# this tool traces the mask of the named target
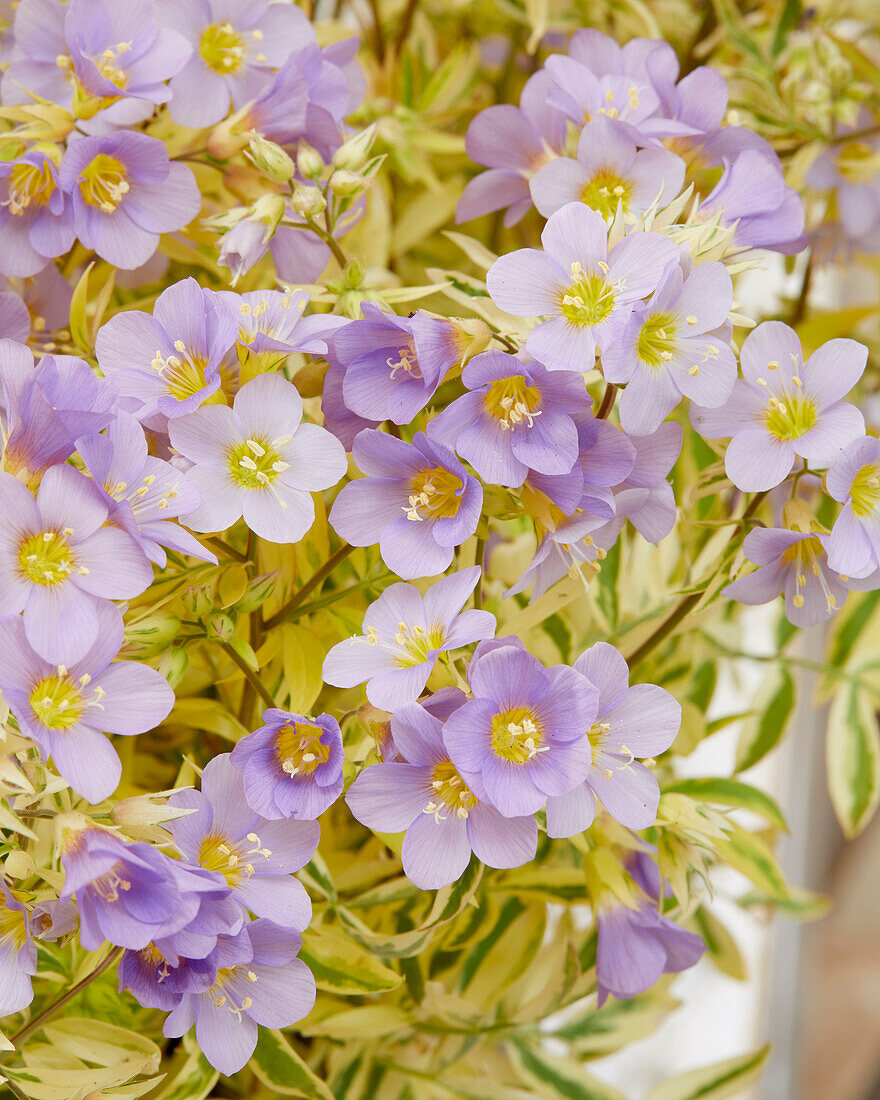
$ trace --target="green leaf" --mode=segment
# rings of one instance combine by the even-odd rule
[[[774,855],[764,840],[734,824],[733,830],[727,838],[714,840],[716,849],[723,860],[751,880],[756,887],[775,899],[784,900],[788,895],[788,888],[784,876]]]
[[[748,810],[758,814],[781,829],[787,831],[787,823],[780,809],[772,798],[756,788],[737,780],[718,777],[678,779],[665,785],[662,790],[686,794],[695,799]]]
[[[873,816],[880,799],[880,733],[872,699],[868,694],[852,686],[837,693],[830,706],[826,742],[826,763],[829,792],[840,825],[847,837],[852,838],[862,831]]]
[[[69,319],[69,325],[72,342],[79,348],[87,352],[92,352],[91,339],[87,313],[90,274],[95,265],[95,260],[87,265],[74,290],[71,301]]]
[[[736,771],[741,772],[753,766],[775,747],[784,734],[793,713],[796,701],[796,686],[791,674],[785,669],[775,669],[759,692],[754,705],[757,715],[745,723],[737,746]]]
[[[738,904],[744,908],[765,907],[771,910],[774,915],[786,916],[799,920],[816,920],[826,916],[832,905],[832,898],[803,888],[790,888],[787,899],[774,899],[757,892],[752,892],[738,899]]]
[[[653,1033],[667,1015],[681,1003],[665,992],[655,989],[646,994],[622,1002],[612,998],[599,1010],[594,998],[590,1007],[580,1015],[568,1021],[552,1034],[570,1044],[579,1055],[593,1057],[606,1055]]]
[[[308,1100],[333,1100],[333,1095],[327,1085],[317,1077],[280,1031],[260,1027],[256,1048],[249,1064],[257,1077],[262,1083],[279,1094],[304,1098]]]
[[[579,1063],[573,1060],[554,1057],[523,1042],[515,1042],[510,1048],[521,1068],[543,1087],[553,1089],[548,1095],[564,1097],[568,1100],[625,1100],[623,1093],[593,1078],[585,1072]]]
[[[161,1088],[151,1095],[150,1100],[204,1100],[212,1091],[219,1077],[219,1073],[207,1060],[197,1047],[192,1036],[186,1036],[183,1041],[179,1066],[176,1071],[172,1062],[172,1076],[167,1077]]]
[[[842,611],[839,620],[835,621],[831,644],[829,649],[826,663],[837,669],[844,668],[860,635],[871,619],[880,601],[880,589],[862,595]]]
[[[645,1100],[721,1100],[739,1095],[760,1076],[771,1047],[767,1045],[756,1052],[682,1074],[668,1080],[651,1091]]]
[[[328,928],[310,928],[304,934],[300,957],[313,973],[318,989],[344,995],[359,995],[389,991],[398,987],[402,982],[402,976],[389,968],[342,933]]]
[[[693,914],[692,920],[697,932],[705,942],[710,959],[720,971],[737,980],[744,981],[747,977],[747,967],[736,941],[725,926],[704,906],[700,906]]]
[[[803,14],[803,7],[802,0],[785,0],[776,27],[771,47],[771,54],[775,58],[781,53],[786,44],[789,33],[796,27]]]

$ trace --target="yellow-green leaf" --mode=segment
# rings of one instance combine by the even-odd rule
[[[853,838],[862,831],[873,816],[880,799],[880,734],[872,698],[866,693],[851,687],[838,692],[830,706],[826,743],[826,761],[829,791],[836,815],[845,834]]]
[[[303,714],[309,713],[323,686],[321,671],[326,648],[315,633],[306,627],[291,623],[283,625],[283,640],[282,655],[285,684],[290,696],[289,706],[291,710]]]
[[[258,1079],[275,1093],[314,1100],[333,1100],[333,1095],[328,1087],[311,1069],[280,1031],[260,1027],[257,1044],[250,1065]]]
[[[300,957],[311,970],[319,989],[339,994],[356,995],[384,992],[394,989],[402,983],[402,976],[385,965],[349,938],[336,930],[328,928],[310,928],[304,934]]]
[[[783,900],[788,896],[788,888],[783,874],[774,854],[762,838],[735,825],[729,836],[715,840],[715,846],[722,859],[748,878],[761,890],[776,899]]]
[[[664,785],[663,790],[687,794],[691,797],[700,800],[738,808],[744,808],[760,815],[782,830],[787,830],[787,823],[781,811],[774,800],[763,792],[741,781],[719,777],[680,779]]]
[[[744,771],[753,766],[778,744],[785,732],[794,710],[796,699],[796,688],[793,678],[786,669],[778,669],[765,681],[755,701],[755,715],[744,723],[737,747],[736,772]]]
[[[770,1049],[768,1044],[756,1052],[682,1074],[668,1080],[650,1091],[646,1100],[721,1100],[739,1095],[760,1076]]]

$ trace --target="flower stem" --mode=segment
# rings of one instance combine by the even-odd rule
[[[596,419],[606,419],[611,411],[615,402],[617,390],[617,386],[612,383],[607,383],[600,406],[596,415]]]
[[[207,543],[222,554],[230,558],[243,563],[249,560],[247,556],[217,537],[212,537],[204,539]]]
[[[219,645],[243,674],[246,680],[263,701],[271,708],[276,707],[276,702],[255,672],[233,647],[228,643],[220,641]]]
[[[305,220],[311,230],[322,240],[327,244],[341,268],[343,269],[347,266],[348,259],[335,238],[332,233],[322,227],[312,216],[306,215]]]
[[[318,569],[278,611],[261,625],[264,632],[272,629],[290,616],[292,612],[298,609],[306,599],[336,567],[357,548],[344,542],[341,547]]]

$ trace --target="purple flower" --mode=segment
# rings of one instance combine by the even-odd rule
[[[577,58],[577,51],[573,56],[551,55],[544,66],[550,79],[548,91],[548,103],[562,112],[577,125],[582,125],[601,115],[625,124],[635,136],[640,136],[640,125],[655,114],[659,106],[659,99],[650,82],[641,56],[634,66],[630,57],[619,69],[610,57],[602,69],[596,71]]]
[[[243,774],[231,763],[228,753],[212,758],[203,771],[201,791],[183,791],[170,796],[169,805],[176,808],[195,809],[196,813],[173,820],[167,825],[184,857],[193,864],[223,876],[237,901],[247,910],[286,926],[305,929],[311,917],[311,904],[304,888],[292,875],[310,860],[316,849],[320,833],[319,827],[315,821],[280,820],[268,821],[255,813],[246,800]]]
[[[142,133],[121,131],[108,136],[84,137],[69,143],[59,169],[59,185],[72,197],[75,232],[81,243],[115,266],[133,270],[148,261],[158,247],[160,234],[181,229],[200,212],[201,198],[193,173],[185,164],[170,161],[165,143]]]
[[[59,184],[59,171],[56,163],[48,154],[33,149],[14,160],[0,162],[0,273],[9,276],[32,276],[44,268],[50,259],[69,251],[75,239],[73,211],[69,199]]]
[[[196,510],[200,501],[199,491],[170,463],[148,455],[146,438],[139,422],[131,415],[120,412],[107,429],[106,435],[90,435],[77,441],[77,450],[108,508],[108,523],[125,531],[137,544],[148,559],[161,567],[165,566],[167,558],[164,547],[217,564],[216,556],[173,520]]]
[[[282,65],[296,48],[314,40],[314,32],[305,14],[292,5],[270,3],[270,0],[195,0],[184,5],[175,0],[153,0],[160,20],[183,36],[193,47],[191,57],[182,70],[172,77],[170,112],[173,120],[184,127],[199,128],[215,125],[227,114],[231,103],[237,108],[254,99],[272,80],[272,70]]]
[[[234,312],[239,328],[237,345],[240,359],[253,355],[264,373],[279,368],[288,355],[295,353],[327,355],[329,338],[340,328],[350,323],[347,319],[332,314],[318,314],[302,317],[310,296],[302,290],[266,291],[251,291],[241,295],[225,291],[217,293],[217,298]]]
[[[346,451],[351,451],[356,437],[364,428],[373,428],[378,426],[380,422],[365,419],[350,411],[343,399],[343,388],[345,368],[335,360],[331,351],[328,355],[329,368],[325,375],[321,402],[324,426],[329,431],[342,443]]]
[[[316,425],[301,423],[303,402],[294,385],[277,375],[260,375],[245,384],[234,398],[233,407],[210,405],[169,423],[170,441],[175,450],[195,464],[186,474],[201,493],[201,506],[187,517],[187,526],[198,531],[223,531],[243,516],[248,527],[268,542],[298,543],[316,518],[311,492],[334,486],[346,472],[344,449],[330,433]]]
[[[97,639],[83,657],[68,666],[50,663],[35,653],[29,644],[21,618],[10,618],[0,621],[0,651],[4,656],[0,669],[0,688],[23,734],[36,742],[44,759],[51,755],[59,772],[75,791],[94,804],[109,796],[118,784],[122,768],[117,753],[104,735],[133,735],[152,729],[168,715],[174,702],[173,690],[156,670],[137,662],[113,660],[123,642],[122,618],[112,605],[104,604],[97,614]]]
[[[806,181],[809,186],[821,189],[834,189],[834,197],[839,218],[846,236],[860,251],[873,252],[880,250],[880,144],[875,137],[844,142],[825,152],[814,161],[807,174]],[[859,128],[871,126],[872,118],[866,111],[858,121]]]
[[[597,717],[585,734],[591,746],[592,760],[590,773],[586,781],[567,794],[547,800],[547,834],[553,838],[574,836],[589,827],[595,815],[597,800],[610,815],[628,828],[645,829],[654,823],[660,795],[658,783],[652,772],[635,759],[655,756],[669,748],[680,728],[682,708],[669,692],[650,683],[629,687],[629,671],[625,660],[613,646],[600,641],[584,652],[573,667],[599,689]]]
[[[791,254],[800,251],[803,246],[804,210],[801,198],[795,190],[785,185],[781,166],[761,151],[747,148],[730,162],[725,158],[723,175],[713,190],[700,205],[700,216],[720,216],[720,224],[733,229],[733,243],[744,248],[763,248]]]
[[[373,429],[364,429],[355,439],[352,452],[356,465],[367,477],[346,484],[335,500],[328,519],[341,538],[356,546],[368,546],[378,542],[384,562],[399,576],[406,579],[440,574],[451,564],[454,549],[474,533],[482,508],[482,489],[478,481],[467,473],[450,449],[429,439],[420,431],[410,444]]]
[[[725,469],[730,480],[745,493],[769,490],[784,481],[799,456],[815,467],[827,467],[847,443],[865,432],[863,416],[856,407],[841,400],[861,378],[867,359],[867,348],[850,339],[834,339],[824,344],[804,363],[798,334],[782,322],[770,321],[757,326],[744,341],[741,353],[742,380],[737,380],[729,400],[718,409],[691,408],[691,421],[699,433],[710,438],[732,437],[725,454]]]
[[[440,654],[494,635],[496,618],[490,613],[480,610],[461,610],[480,578],[480,567],[474,566],[454,573],[434,583],[423,597],[413,585],[401,583],[391,585],[366,611],[363,622],[365,633],[337,643],[324,660],[323,677],[327,683],[346,688],[366,682],[367,699],[375,706],[388,711],[418,699]]]
[[[538,72],[529,78],[523,89],[518,108],[508,104],[496,105],[479,112],[469,126],[466,138],[466,152],[471,159],[490,169],[468,182],[456,209],[456,221],[467,221],[505,208],[504,225],[509,227],[520,221],[532,204],[528,180],[549,160],[563,152],[566,136],[566,120],[563,113],[548,103],[547,94],[550,82],[546,72]]]
[[[668,205],[680,192],[684,183],[686,164],[679,157],[665,149],[652,147],[639,149],[624,127],[605,116],[598,116],[582,129],[578,143],[576,159],[559,157],[546,163],[530,181],[531,195],[540,213],[547,217],[569,202],[581,202],[600,213],[606,219],[613,219],[620,204],[624,215],[640,215],[656,202],[663,206]]]
[[[165,1021],[164,1034],[169,1037],[184,1035],[195,1023],[197,1044],[210,1063],[224,1074],[234,1074],[247,1063],[256,1045],[258,1025],[273,1028],[285,1028],[306,1016],[314,1005],[316,993],[314,978],[304,963],[295,957],[302,944],[301,936],[288,927],[280,927],[267,920],[258,920],[244,926],[236,936],[220,936],[212,961],[216,968],[216,978],[208,990],[196,993],[188,992]]]
[[[0,1018],[19,1012],[30,1004],[33,998],[31,978],[37,971],[37,951],[31,935],[26,906],[17,900],[0,877],[0,950]]]
[[[241,277],[263,258],[269,248],[273,235],[272,219],[267,219],[254,209],[237,220],[221,237],[218,244],[218,264],[230,270],[230,285],[235,286]]]
[[[30,915],[30,924],[32,933],[35,938],[49,942],[55,942],[77,930],[79,923],[78,911],[74,902],[51,899],[33,906]]]
[[[165,957],[161,948],[154,941],[138,951],[126,950],[120,961],[118,973],[120,990],[129,990],[139,1004],[168,1012],[178,1007],[186,994],[203,992],[211,987],[217,976],[217,936],[213,936],[211,948],[205,957],[194,958],[178,957],[176,962]],[[243,922],[239,918],[239,926],[233,933],[240,931]],[[236,905],[237,913],[241,913],[240,907]]]
[[[40,346],[52,341],[52,333],[68,324],[73,289],[54,264],[49,264],[33,277],[0,279],[0,285],[5,285],[8,291],[12,291],[20,303],[16,311],[21,318],[20,305],[24,305],[30,317],[29,333],[32,346]],[[21,338],[11,329],[3,333],[10,338],[26,341],[28,336],[21,327]],[[4,318],[8,315],[4,308]]]
[[[832,529],[828,545],[828,563],[832,570],[853,577],[864,577],[875,571],[880,565],[880,441],[871,435],[850,442],[829,467],[825,480],[829,496],[844,504]]]
[[[4,441],[3,464],[6,471],[29,480],[35,479],[50,466],[63,462],[74,452],[76,438],[84,432],[101,431],[113,418],[116,395],[112,385],[97,376],[87,362],[72,356],[42,356],[35,368],[32,351],[8,339],[0,343],[0,393],[6,414],[1,416]]]
[[[667,478],[681,451],[683,435],[681,426],[674,422],[665,422],[651,435],[634,437],[629,441],[635,446],[635,459],[630,474],[614,488],[615,517],[599,534],[604,546],[614,542],[627,518],[644,538],[653,543],[658,543],[672,531],[676,517],[676,504],[673,488]]]
[[[472,852],[487,866],[505,868],[520,866],[535,857],[538,831],[533,816],[504,816],[474,792],[452,761],[445,742],[443,722],[415,702],[396,710],[391,720],[391,733],[401,761],[376,764],[361,771],[345,797],[352,814],[369,828],[382,833],[405,832],[401,855],[405,875],[420,889],[438,889],[457,880],[468,865]]]
[[[114,384],[131,412],[144,421],[159,416],[173,418],[191,413],[220,389],[223,370],[237,335],[237,319],[218,297],[189,277],[164,290],[156,300],[152,316],[140,310],[129,310],[118,313],[99,329],[96,341],[96,353],[101,370]]]
[[[429,423],[430,436],[452,447],[473,466],[485,482],[515,487],[522,485],[531,469],[548,475],[569,473],[578,458],[578,432],[573,416],[580,411],[587,412],[591,404],[582,380],[567,372],[552,374],[539,362],[524,363],[516,357],[500,351],[488,351],[474,357],[462,371],[462,381],[470,392],[454,401]]]
[[[602,355],[602,370],[608,382],[627,384],[618,406],[622,428],[633,435],[648,435],[655,431],[684,396],[704,407],[717,408],[729,399],[737,376],[737,362],[729,344],[729,333],[723,330],[733,303],[732,281],[723,263],[705,261],[685,279],[680,266],[672,268],[667,277],[648,302],[634,313],[620,337]]]
[[[598,935],[596,967],[599,1007],[604,1004],[609,994],[620,1000],[628,1000],[654,985],[663,973],[676,973],[695,965],[705,952],[705,945],[700,937],[681,928],[672,920],[658,913],[656,904],[647,899],[635,900],[632,907],[621,902],[606,892],[598,908],[596,920]]]
[[[658,233],[633,232],[608,251],[606,225],[602,215],[580,203],[569,203],[551,215],[542,233],[543,250],[521,249],[500,257],[487,272],[487,287],[497,306],[516,315],[531,317],[542,315],[549,318],[530,331],[526,344],[527,351],[551,370],[589,370],[594,362],[597,344],[601,352],[620,336],[637,302],[658,288],[668,267],[677,261],[678,251],[672,240]]]
[[[67,465],[54,466],[44,474],[35,500],[22,483],[8,473],[0,473],[0,499],[5,521],[0,531],[0,575],[2,579],[1,615],[16,615],[24,611],[23,628],[29,643],[44,659],[56,664],[80,660],[98,637],[99,615],[103,600],[133,598],[145,590],[152,578],[152,569],[135,542],[121,530],[104,526],[108,510],[91,481]]]
[[[442,735],[450,756],[469,788],[509,818],[533,813],[543,806],[548,796],[565,794],[586,778],[590,767],[590,746],[583,734],[595,720],[599,692],[583,675],[564,665],[546,669],[520,646],[501,642],[496,649],[477,651],[468,668],[468,682],[475,697],[449,716]]]
[[[31,319],[28,307],[18,294],[11,291],[0,291],[0,339],[21,343],[26,343],[31,335]]]
[[[243,773],[244,796],[252,810],[268,820],[291,818],[307,821],[315,820],[342,794],[344,753],[340,728],[336,719],[325,713],[313,718],[273,708],[263,712],[264,725],[238,742],[230,755],[230,762]]]
[[[337,331],[333,339],[334,358],[345,368],[342,389],[344,403],[355,414],[375,423],[389,419],[397,424],[409,424],[419,410],[426,405],[450,368],[460,362],[469,339],[447,321],[431,317],[421,310],[407,318],[384,312],[374,303],[364,301],[360,306],[365,318],[353,321]]]

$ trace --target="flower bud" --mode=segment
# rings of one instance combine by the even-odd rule
[[[200,618],[209,612],[213,606],[213,595],[209,586],[191,586],[183,593],[182,600],[184,608],[190,616]]]
[[[319,178],[323,172],[325,165],[320,153],[305,141],[301,141],[298,146],[297,159],[297,166],[302,176],[307,179],[315,180]]]
[[[180,619],[171,613],[157,612],[127,626],[125,630],[125,640],[130,654],[140,660],[148,658],[165,650],[178,633],[180,628]]]
[[[359,259],[352,257],[348,261],[343,272],[343,276],[345,283],[349,289],[354,290],[358,289],[363,283],[365,277],[366,271],[365,265]]]
[[[278,583],[279,570],[270,573],[258,576],[251,580],[242,596],[233,606],[237,612],[248,614],[258,609],[274,591]]]
[[[290,204],[293,210],[302,217],[313,217],[322,213],[327,204],[326,199],[320,189],[313,185],[307,185],[297,184],[294,189]]]
[[[273,236],[285,213],[285,202],[282,196],[278,194],[269,194],[262,196],[252,205],[250,218],[263,223],[267,226],[266,238]]]
[[[354,197],[366,188],[366,181],[355,172],[347,170],[335,171],[329,182],[329,186],[333,192],[341,197]]]
[[[223,613],[216,613],[209,616],[206,621],[206,632],[208,637],[222,642],[229,642],[233,638],[235,626],[231,618],[227,615]]]
[[[168,806],[164,799],[176,792],[176,789],[148,795],[140,795],[124,799],[116,803],[111,810],[111,818],[115,825],[125,828],[141,828],[159,824],[193,814],[193,809],[176,808]],[[152,801],[163,798],[162,802]],[[189,788],[178,788],[183,791]]]
[[[349,172],[356,172],[366,161],[376,135],[376,125],[373,124],[344,143],[333,155],[332,161],[334,168]]]
[[[179,686],[188,669],[188,656],[185,648],[175,647],[165,651],[159,659],[157,670],[168,682],[174,690]]]
[[[294,162],[281,146],[254,132],[250,135],[248,155],[255,167],[271,180],[277,183],[284,183],[291,179],[297,169]]]

